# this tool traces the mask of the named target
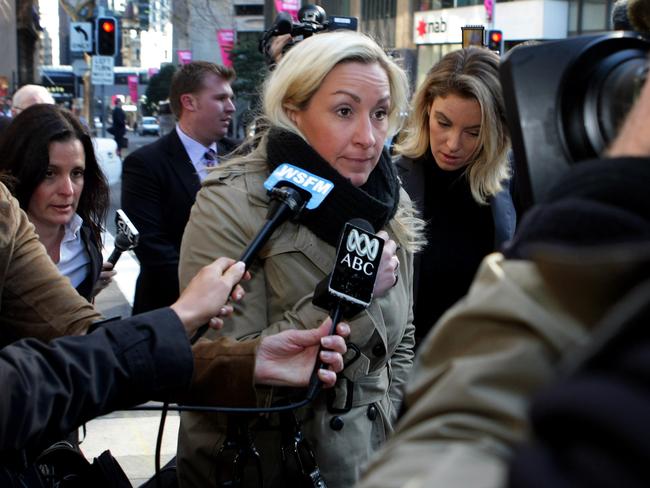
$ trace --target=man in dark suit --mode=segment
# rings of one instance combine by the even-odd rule
[[[235,110],[231,85],[235,72],[229,68],[206,62],[196,61],[183,66],[174,74],[170,91],[170,104],[177,120],[175,129],[155,142],[143,147],[129,155],[124,161],[122,179],[122,207],[140,233],[140,242],[135,251],[140,263],[140,274],[137,281],[133,309],[135,314],[169,305],[179,297],[178,264],[182,235],[197,193],[209,167],[218,164],[219,158],[236,148],[235,142],[225,137]]]

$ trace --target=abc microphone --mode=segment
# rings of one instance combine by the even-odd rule
[[[331,335],[335,334],[336,326],[343,317],[352,317],[370,305],[382,255],[384,241],[373,233],[374,231],[370,223],[363,219],[352,219],[345,224],[338,246],[334,270],[331,274],[317,285],[312,302],[316,306],[329,310],[332,323]],[[317,362],[311,377],[307,393],[307,398],[313,400],[319,391],[321,386],[318,376],[318,370],[326,366]]]
[[[139,241],[139,232],[135,227],[122,209],[118,209],[116,212],[115,219],[117,233],[114,244],[114,249],[108,259],[109,262],[115,265],[123,252],[131,250],[137,246]]]
[[[245,269],[248,270],[254,259],[276,229],[283,223],[299,214],[304,208],[313,209],[319,206],[334,186],[330,181],[287,163],[282,163],[274,170],[264,183],[271,200],[266,218],[266,222],[244,251],[239,260],[245,263]],[[204,334],[209,325],[205,324],[200,327],[191,340],[192,345]]]

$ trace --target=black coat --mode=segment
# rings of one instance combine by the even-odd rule
[[[164,309],[117,322],[110,322],[85,336],[72,336],[56,339],[47,344],[34,339],[23,339],[0,350],[0,383],[8,394],[0,395],[0,486],[13,486],[6,480],[14,478],[41,451],[83,423],[108,412],[141,403],[152,398],[165,399],[185,391],[189,386],[193,370],[192,353],[184,330],[173,310]]]
[[[90,258],[90,267],[89,272],[85,280],[76,287],[77,292],[91,303],[93,297],[93,290],[102,270],[103,259],[99,245],[96,242],[93,237],[90,227],[84,223],[81,228],[81,237],[84,248]]]
[[[170,305],[179,297],[178,267],[180,247],[183,234],[195,196],[200,187],[200,181],[195,169],[176,131],[172,129],[170,133],[130,154],[123,163],[122,184],[122,208],[140,233],[140,240],[135,252],[140,262],[140,274],[137,281],[133,309],[134,314]],[[225,154],[237,147],[234,141],[225,138],[218,143],[218,154]]]
[[[444,312],[466,294],[483,257],[488,253],[496,250],[513,236],[516,223],[516,214],[509,191],[505,189],[489,200],[489,207],[479,206],[472,197],[469,184],[462,171],[448,172],[439,170],[428,152],[426,157],[415,160],[401,156],[396,162],[398,173],[405,189],[424,219],[433,219],[428,228],[430,243],[414,259],[414,323],[416,327],[416,341],[421,341]]]

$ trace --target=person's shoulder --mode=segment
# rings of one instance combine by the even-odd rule
[[[254,160],[249,157],[245,157],[230,161],[226,164],[220,166],[209,174],[202,184],[205,191],[222,193],[227,191],[229,195],[240,194],[245,194],[248,200],[264,202],[268,200],[266,196],[266,191],[264,183],[269,173],[268,167],[263,162]]]
[[[218,145],[221,152],[228,153],[238,148],[242,144],[242,140],[230,138],[229,137],[225,137],[218,141]]]
[[[21,216],[21,212],[18,203],[9,190],[4,184],[0,183],[0,225],[3,229],[3,231],[0,235],[0,245],[3,247],[9,244],[13,241],[16,230],[22,220],[27,222],[26,217]]]

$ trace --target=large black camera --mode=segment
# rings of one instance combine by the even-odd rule
[[[286,34],[291,34],[292,40],[283,48],[283,53],[296,43],[314,34],[324,31],[330,31],[342,29],[357,30],[359,20],[355,17],[335,16],[328,17],[325,10],[320,6],[308,4],[302,7],[298,12],[298,21],[293,21],[291,15],[285,12],[279,13],[270,29],[266,31],[260,40],[259,47],[260,51],[267,57],[267,61],[271,62],[269,50],[272,39],[276,36]]]
[[[553,184],[571,165],[600,155],[614,137],[639,92],[647,74],[647,58],[650,42],[634,32],[614,32],[602,35],[587,36],[517,48],[508,53],[501,64],[501,81],[503,88],[507,118],[511,134],[519,201],[524,209],[539,201]]]

